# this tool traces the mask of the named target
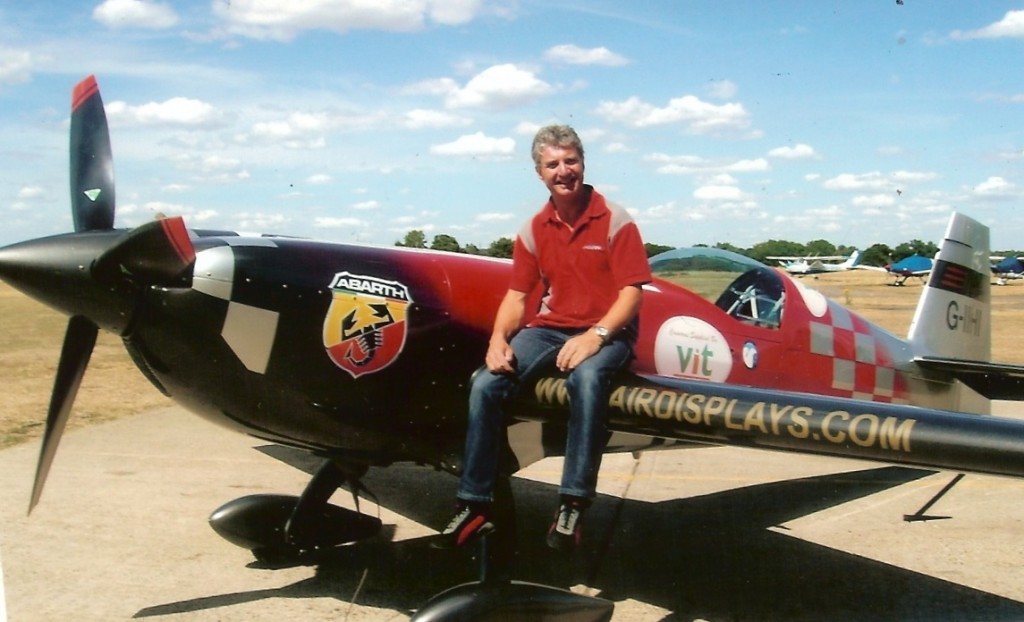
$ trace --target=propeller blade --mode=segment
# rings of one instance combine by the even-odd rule
[[[90,75],[75,86],[72,95],[70,139],[70,184],[72,210],[75,232],[113,229],[115,205],[113,162],[108,126],[104,108],[95,76]]]
[[[72,406],[95,344],[98,332],[97,326],[83,316],[72,316],[69,322],[56,375],[42,444],[28,513],[37,505],[56,452]]]
[[[123,275],[130,275],[149,285],[170,285],[181,279],[185,269],[195,261],[195,250],[182,217],[172,217],[149,222],[134,229],[115,245],[101,255],[92,265],[92,273],[100,282],[111,283]]]

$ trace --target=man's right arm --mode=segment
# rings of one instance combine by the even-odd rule
[[[495,320],[485,359],[485,364],[492,373],[510,373],[514,371],[513,366],[514,354],[509,343],[512,337],[520,327],[525,313],[526,293],[509,289],[499,306]]]

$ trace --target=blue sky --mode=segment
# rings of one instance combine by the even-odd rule
[[[117,227],[133,227],[161,213],[183,215],[191,227],[288,234],[346,242],[391,244],[413,228],[482,246],[513,233],[546,197],[528,151],[536,127],[553,122],[572,124],[585,140],[588,181],[633,213],[647,241],[674,246],[728,242],[744,247],[773,238],[804,242],[820,238],[855,246],[940,238],[950,211],[960,210],[992,226],[994,249],[1024,249],[1024,1],[896,0],[713,2],[700,0],[580,1],[486,0],[211,0],[192,2],[97,1],[0,4],[0,244],[71,230],[67,172],[67,132],[70,89],[87,74],[97,75],[110,119],[117,186]]]

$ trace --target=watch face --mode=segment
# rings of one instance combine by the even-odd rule
[[[595,332],[603,339],[607,339],[609,332],[607,328],[600,326],[595,326]]]

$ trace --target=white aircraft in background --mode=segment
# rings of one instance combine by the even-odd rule
[[[782,268],[792,275],[797,276],[849,270],[857,267],[860,261],[861,256],[858,250],[854,250],[848,257],[840,256],[805,257],[770,256],[766,259],[779,261]]]

